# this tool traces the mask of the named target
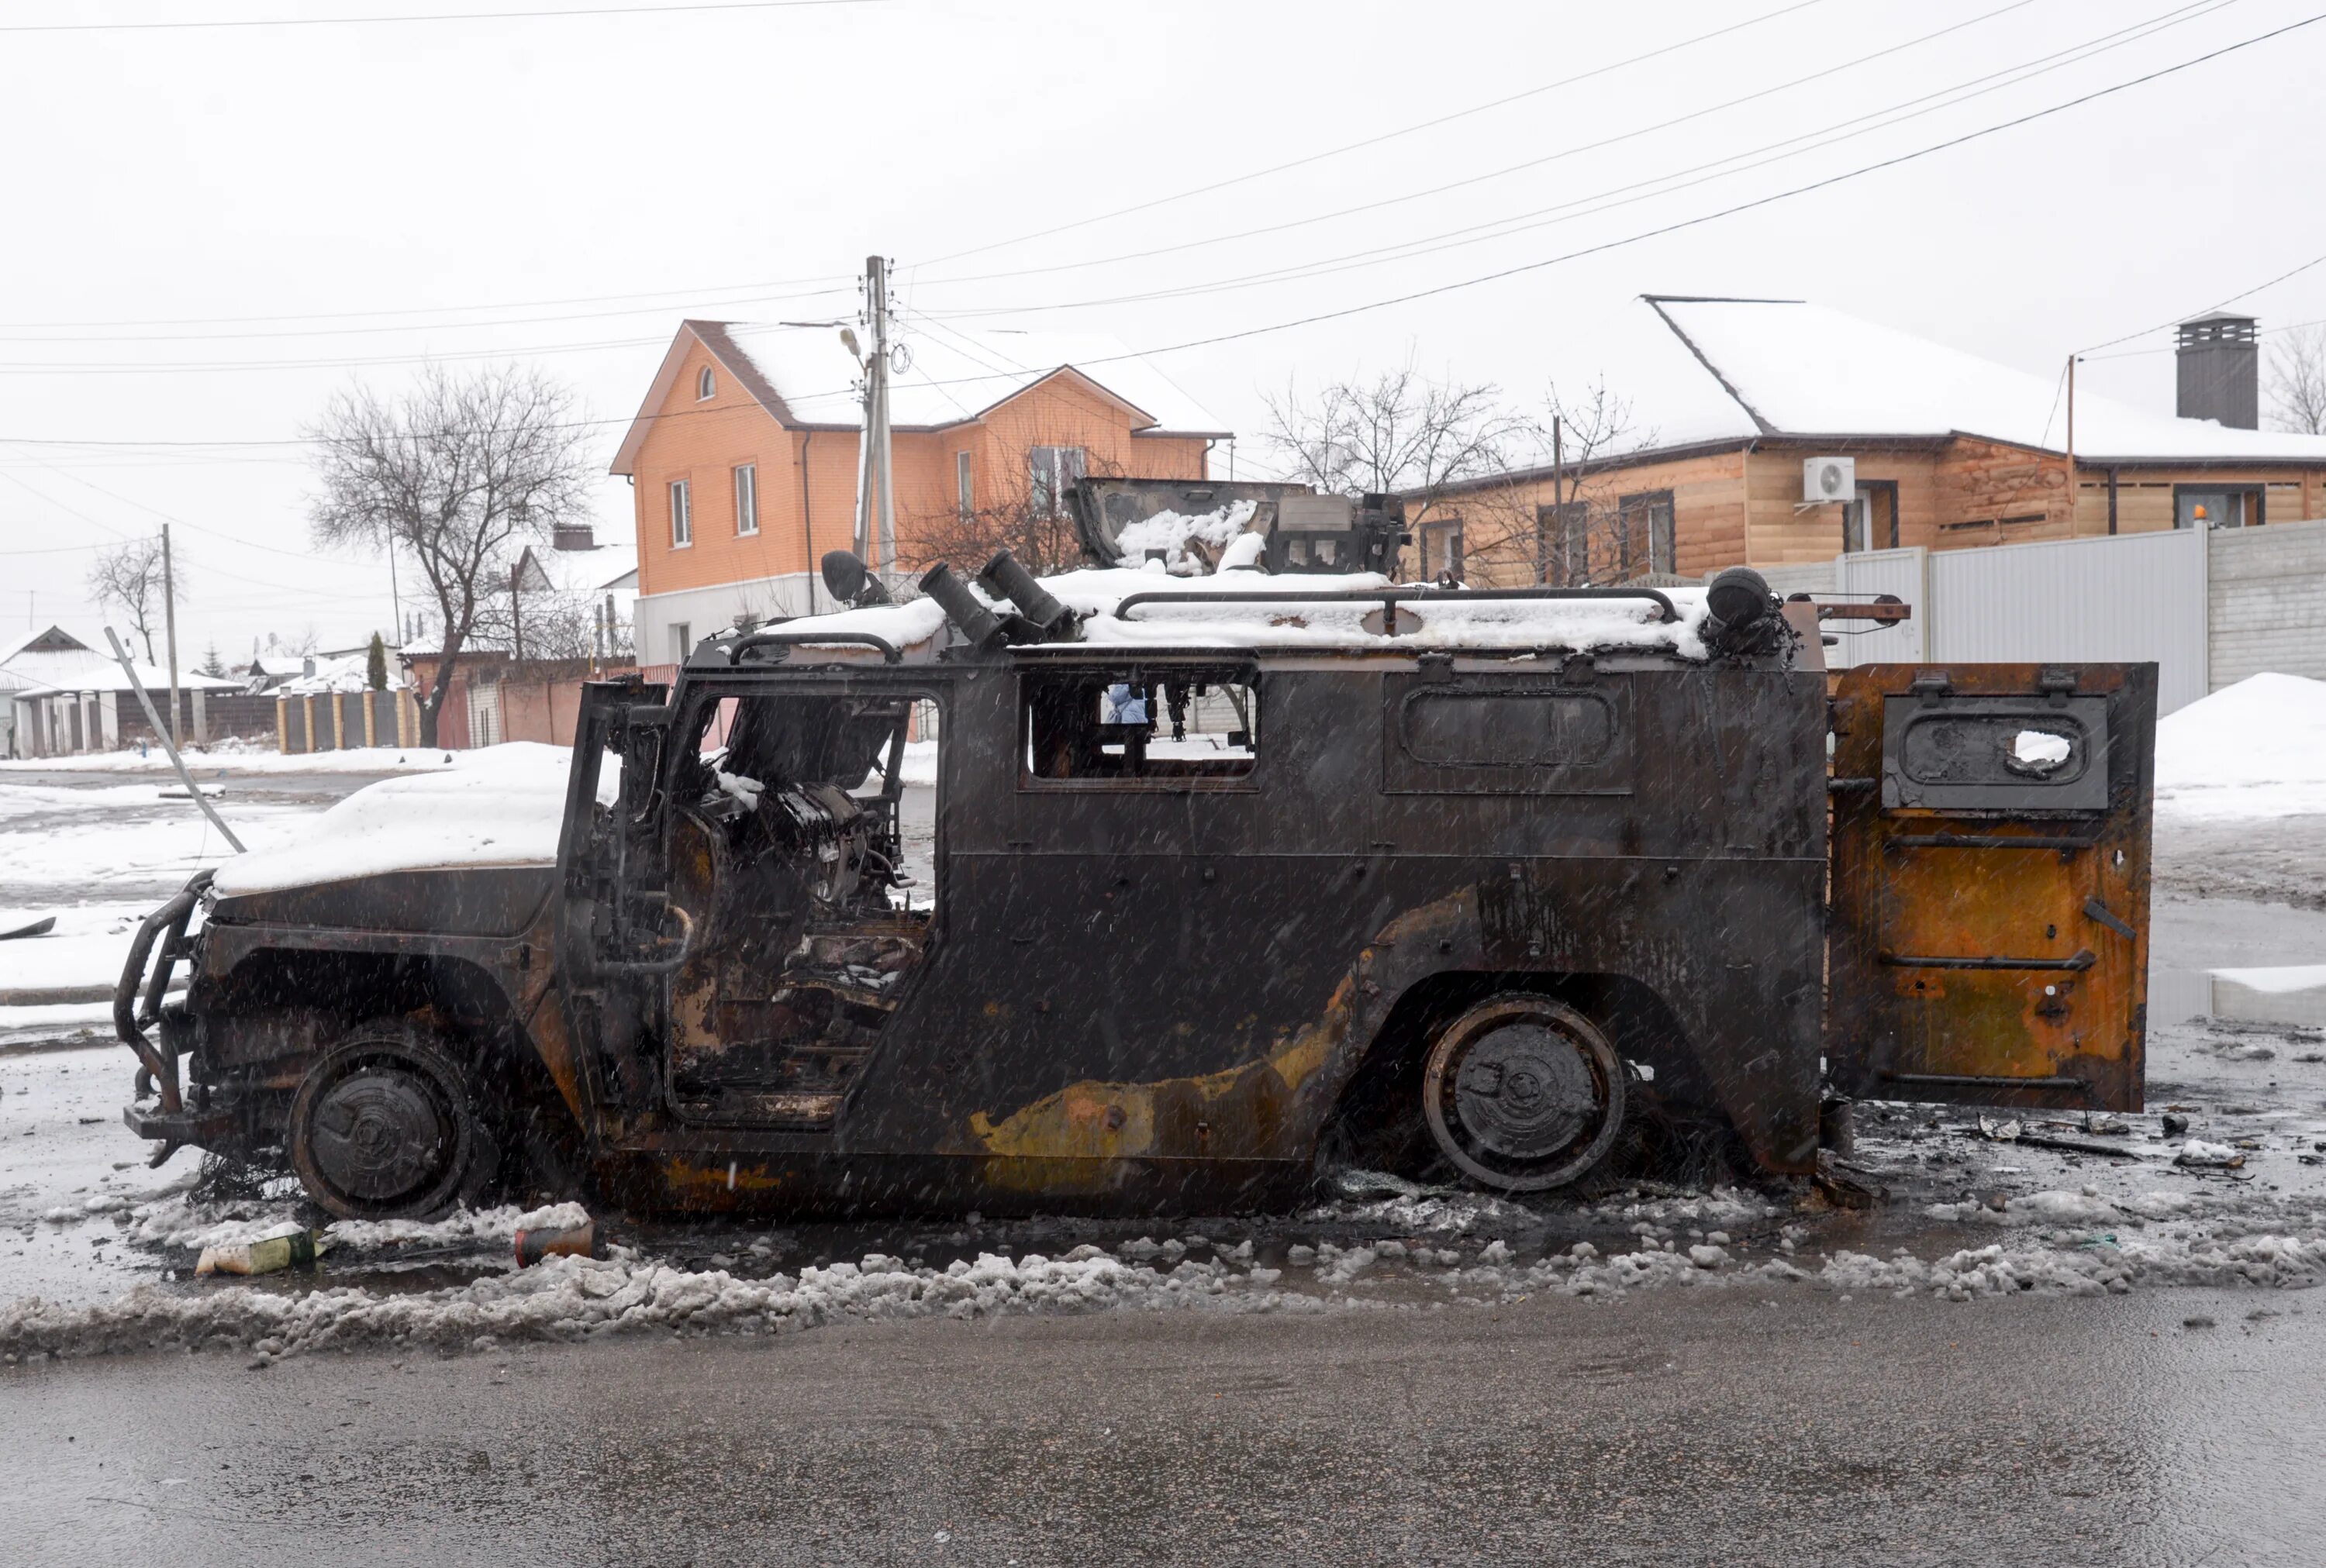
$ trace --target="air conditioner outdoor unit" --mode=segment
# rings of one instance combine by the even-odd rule
[[[1810,504],[1852,501],[1856,498],[1855,458],[1844,456],[1828,456],[1803,459],[1803,503]]]

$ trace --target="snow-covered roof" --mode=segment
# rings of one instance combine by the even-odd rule
[[[2044,450],[2065,451],[2067,431],[2057,379],[2007,366],[1836,311],[1801,302],[1649,296],[1647,301],[1753,422],[1748,434],[1804,438],[1978,436]],[[2326,437],[2240,429],[2154,413],[2081,391],[2076,400],[2076,445],[2079,460],[2227,459],[2326,461]]]
[[[117,663],[109,658],[92,654],[86,656],[91,662],[42,674],[9,690],[12,698],[32,698],[81,691],[123,691],[131,690]],[[181,691],[240,691],[244,682],[209,677],[181,668],[175,682]],[[166,694],[172,683],[167,668],[133,660],[132,667],[147,691]],[[1,674],[21,673],[13,669]]]
[[[1128,408],[1133,430],[1144,434],[1226,438],[1232,430],[1152,362],[1105,334],[984,329],[919,329],[907,321],[897,335],[908,362],[890,377],[890,420],[896,431],[935,431],[977,420],[997,404],[1056,375],[1075,376]],[[786,425],[856,429],[861,425],[860,367],[839,339],[838,329],[690,320],[684,322],[611,467],[614,473],[629,472],[653,413],[669,397],[691,341],[700,341],[770,413]]]
[[[5,667],[19,656],[35,649],[40,652],[87,652],[87,645],[53,625],[44,630],[34,631],[0,644],[0,667]]]
[[[635,542],[620,540],[582,550],[558,549],[541,544],[528,547],[525,553],[532,567],[526,577],[527,588],[545,588],[565,594],[594,597],[608,592],[634,591],[637,560]]]
[[[1153,568],[1087,569],[1042,579],[1042,586],[1067,607],[1084,614],[1083,645],[1111,650],[1141,647],[1410,652],[1452,648],[1665,651],[1687,658],[1704,658],[1705,589],[1662,589],[1679,616],[1667,624],[1654,600],[1615,597],[1588,599],[1436,598],[1400,602],[1400,626],[1411,616],[1412,627],[1395,636],[1366,630],[1364,617],[1381,613],[1379,600],[1329,599],[1326,596],[1394,586],[1382,574],[1270,574],[1257,571],[1229,571],[1195,578],[1169,574]],[[905,653],[933,653],[944,638],[945,618],[932,599],[788,620],[779,629],[793,636],[845,632],[875,635]],[[1128,618],[1114,614],[1121,602],[1134,593],[1226,593],[1251,603],[1153,604],[1135,606]]]

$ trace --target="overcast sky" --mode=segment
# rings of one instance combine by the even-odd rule
[[[1732,0],[1727,4],[870,3],[478,19],[562,0],[16,0],[0,11],[0,117],[14,215],[0,274],[0,636],[54,621],[94,637],[88,548],[174,521],[191,589],[180,646],[190,663],[212,639],[231,660],[268,632],[349,645],[391,623],[386,565],[311,550],[301,430],[338,387],[402,385],[421,358],[535,357],[578,386],[609,457],[681,316],[773,322],[853,313],[863,255],[892,255],[909,330],[1027,323],[1108,332],[1143,350],[1271,327],[1607,246],[1472,286],[1159,357],[1171,376],[1248,437],[1271,389],[1412,360],[1429,373],[1497,383],[1518,403],[1603,374],[1654,422],[1687,420],[1701,374],[1640,348],[1643,292],[1804,297],[2052,376],[2070,352],[2196,312],[2326,254],[2326,146],[2316,107],[2326,21],[2025,124],[1745,211],[1623,242],[1977,132],[2303,21],[2312,0]],[[2170,334],[2151,332],[2087,364],[2083,385],[2170,413]],[[2326,264],[2241,300],[2268,327],[2326,318]],[[390,23],[31,31],[36,25],[451,13],[461,19]],[[628,533],[630,490],[606,480],[602,524]]]

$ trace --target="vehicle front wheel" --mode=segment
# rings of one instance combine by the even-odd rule
[[[292,1165],[315,1202],[342,1220],[432,1219],[480,1196],[498,1163],[498,1148],[476,1112],[466,1076],[440,1043],[415,1030],[390,1025],[360,1028],[337,1044],[305,1072],[292,1103],[286,1142]]]
[[[1475,1005],[1439,1030],[1425,1063],[1422,1086],[1424,1117],[1439,1151],[1463,1172],[1488,1187],[1512,1192],[1539,1191],[1573,1183],[1607,1157],[1623,1131],[1626,1098],[1624,1064],[1605,1035],[1577,1009],[1549,997],[1527,993],[1503,993]]]

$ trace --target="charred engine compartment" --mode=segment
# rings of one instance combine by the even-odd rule
[[[694,803],[680,809],[673,865],[673,898],[697,923],[696,949],[672,980],[667,1062],[669,1101],[688,1120],[829,1127],[925,951],[930,909],[912,907],[913,880],[901,870],[901,761],[911,707],[906,700],[788,696],[746,701],[726,714],[727,745],[702,753],[698,776],[687,780]]]

